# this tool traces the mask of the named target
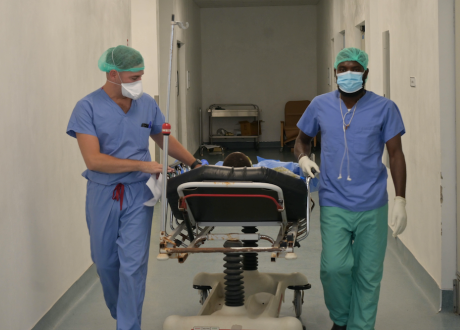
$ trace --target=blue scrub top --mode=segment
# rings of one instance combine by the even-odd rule
[[[101,153],[122,159],[130,159],[144,161],[151,161],[149,149],[149,136],[160,133],[165,119],[156,102],[152,97],[145,93],[137,100],[133,100],[130,110],[126,113],[109,97],[105,91],[101,88],[80,100],[76,105],[72,113],[67,129],[67,134],[76,138],[76,133],[88,134],[95,136],[99,139]],[[132,172],[113,174],[87,170],[81,174],[88,180],[105,185],[111,185],[121,183],[126,184],[149,180],[150,174],[139,172]]]
[[[315,97],[304,113],[297,125],[300,130],[310,137],[315,137],[320,130],[321,134],[321,168],[319,193],[320,205],[338,207],[355,212],[367,211],[379,208],[388,203],[387,184],[387,170],[382,161],[382,157],[385,143],[397,135],[405,133],[403,121],[399,110],[395,103],[388,99],[369,91],[359,100],[354,117],[350,126],[346,131],[347,142],[349,150],[350,174],[352,181],[348,181],[347,158],[343,161],[342,172],[342,179],[338,179],[345,148],[342,117],[339,102],[342,102],[342,110],[344,114],[349,110],[340,98],[338,90]],[[353,110],[345,118],[345,122],[349,123]]]

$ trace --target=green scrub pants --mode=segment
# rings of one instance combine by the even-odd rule
[[[336,207],[321,207],[321,225],[322,243],[321,266],[321,279],[323,286],[326,305],[329,311],[332,321],[339,326],[347,325],[347,330],[374,330],[382,276],[383,272],[383,265],[387,242],[388,204],[378,209],[364,212],[354,212]]]

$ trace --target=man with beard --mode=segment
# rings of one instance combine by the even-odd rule
[[[388,209],[387,170],[382,161],[382,155],[386,144],[389,153],[390,167],[396,194],[391,221],[394,237],[402,233],[406,227],[407,217],[405,208],[406,166],[400,138],[406,132],[399,109],[392,101],[366,90],[365,85],[369,73],[368,56],[364,51],[354,48],[344,48],[337,56],[334,67],[338,90],[316,97],[308,107],[298,124],[300,131],[295,143],[295,154],[303,171],[313,176],[312,169],[320,173],[320,168],[309,157],[311,140],[320,130],[322,141],[320,186],[319,194],[322,243],[321,276],[326,304],[333,322],[333,330],[373,330],[375,324],[387,238]]]

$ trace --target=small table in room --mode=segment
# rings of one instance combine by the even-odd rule
[[[209,140],[212,145],[213,143],[213,139],[254,139],[256,151],[259,149],[260,137],[260,120],[259,122],[260,111],[261,111],[257,105],[251,104],[214,104],[208,107],[209,121]],[[229,118],[231,117],[235,118],[242,117],[253,117],[257,121],[258,133],[257,135],[238,135],[232,136],[214,135],[212,126],[213,118]],[[239,109],[226,109],[227,107],[235,108]],[[224,109],[218,109],[223,107]]]

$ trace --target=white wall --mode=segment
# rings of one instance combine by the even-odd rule
[[[408,226],[400,238],[442,289],[451,289],[454,276],[455,256],[451,249],[455,248],[455,238],[452,229],[455,224],[455,125],[455,103],[453,72],[453,1],[409,0],[383,0],[379,1],[359,0],[342,1],[334,0],[322,0],[318,5],[318,92],[323,93],[332,90],[327,84],[327,68],[331,62],[331,38],[336,38],[334,54],[339,51],[337,44],[338,32],[346,30],[346,47],[360,47],[356,26],[365,20],[366,27],[366,51],[369,55],[369,77],[367,88],[381,95],[383,90],[382,57],[382,33],[390,30],[391,74],[391,98],[400,108],[407,132],[402,138],[408,171],[407,198]],[[394,188],[390,174],[388,184],[390,211],[393,204]],[[416,88],[410,87],[409,78],[415,76],[417,81]],[[444,202],[441,203],[440,193],[441,185],[444,191]]]
[[[194,1],[184,0],[170,0],[172,1],[160,0],[158,9],[159,15],[158,21],[159,25],[159,80],[160,106],[163,112],[166,113],[169,59],[170,38],[171,28],[171,15],[175,13],[175,21],[188,22],[190,26],[186,31],[175,27],[174,52],[172,72],[173,72],[171,85],[172,89],[171,95],[170,122],[172,126],[172,134],[175,136],[182,135],[182,143],[190,152],[194,153],[199,148],[199,109],[201,105],[201,43],[200,8],[196,5]],[[180,50],[182,56],[181,60],[183,64],[181,75],[181,110],[179,119],[176,109],[176,104],[175,73],[177,69],[177,39],[185,44]],[[190,88],[186,90],[185,83],[186,71],[190,71]],[[178,135],[179,129],[182,132]]]
[[[456,80],[455,85],[456,91],[456,95],[460,95],[460,0],[455,0],[455,58],[455,70]],[[457,190],[456,198],[457,204],[457,227],[456,229],[457,237],[460,238],[460,161],[458,161],[460,154],[460,134],[456,134],[456,155],[457,159],[456,166],[457,179],[456,192]],[[456,131],[460,132],[460,97],[456,97]],[[457,238],[457,243],[456,249],[457,253],[457,274],[460,274],[460,240]]]
[[[204,111],[210,104],[221,103],[256,103],[262,110],[262,134],[261,141],[280,141],[280,121],[284,120],[284,107],[286,102],[292,100],[310,100],[317,95],[316,58],[316,6],[293,6],[289,7],[211,8],[202,9],[201,15],[202,29],[202,47],[203,91],[202,104]],[[241,119],[228,119],[224,122],[216,122],[214,129],[223,127],[233,131]],[[204,140],[208,142],[208,116],[204,117]]]
[[[438,2],[439,46],[439,82],[440,104],[441,149],[442,161],[442,194],[443,198],[442,207],[442,276],[441,289],[452,289],[452,281],[456,276],[456,260],[457,256],[456,241],[457,237],[456,226],[456,154],[456,123],[455,86],[455,47],[454,24],[454,0],[443,0]]]
[[[111,46],[125,43],[130,37],[130,0],[72,0],[28,1],[2,0],[0,4],[0,33],[2,72],[0,83],[1,114],[0,127],[0,147],[1,153],[0,170],[3,175],[0,196],[0,321],[0,329],[17,330],[31,329],[36,323],[62,295],[91,265],[88,234],[85,218],[85,196],[86,180],[80,175],[85,168],[76,140],[65,135],[67,123],[73,108],[78,100],[103,85],[106,76],[97,69],[97,61],[102,52]]]
[[[132,41],[130,45],[141,53],[144,59],[145,66],[144,75],[142,78],[144,92],[152,96],[159,95],[158,40],[158,23],[157,0],[131,0],[131,19],[132,23],[131,27],[132,35]],[[150,139],[150,152],[153,160],[155,160],[155,153],[154,142]]]

